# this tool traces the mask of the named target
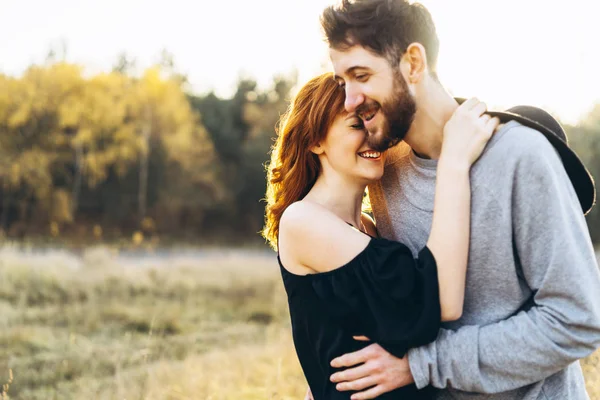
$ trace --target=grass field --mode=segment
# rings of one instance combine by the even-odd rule
[[[153,257],[121,257],[104,248],[91,249],[78,256],[62,252],[27,253],[5,245],[0,250],[0,384],[4,384],[2,398],[19,400],[80,399],[150,400],[221,399],[225,400],[302,399],[306,386],[291,342],[285,298],[273,254],[255,251],[210,251],[202,254],[160,255]],[[591,399],[600,399],[599,353],[584,362]]]

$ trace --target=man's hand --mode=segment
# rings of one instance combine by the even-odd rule
[[[314,400],[313,396],[312,395],[312,391],[311,393],[310,386],[307,390],[304,400]]]
[[[361,391],[352,395],[350,399],[357,400],[373,399],[381,395],[414,382],[409,366],[407,357],[400,359],[390,354],[378,344],[374,343],[356,352],[346,354],[335,359],[330,363],[334,368],[352,367],[336,373],[331,376],[331,381],[337,383],[336,389],[340,391]],[[364,337],[357,340],[364,340]],[[360,390],[370,388],[365,391]]]

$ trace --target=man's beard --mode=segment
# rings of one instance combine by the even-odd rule
[[[408,132],[413,121],[417,108],[416,103],[410,92],[406,82],[398,69],[395,69],[392,93],[389,99],[385,100],[382,104],[378,104],[383,115],[384,119],[380,132],[370,132],[367,141],[370,148],[377,151],[384,151],[396,145],[403,140]],[[357,113],[372,108],[376,102],[369,101],[364,103],[357,109]]]

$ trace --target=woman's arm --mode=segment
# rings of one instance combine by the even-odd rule
[[[470,229],[470,187],[469,174],[471,165],[478,159],[499,122],[496,118],[491,118],[485,113],[486,105],[475,99],[471,99],[459,106],[445,127],[443,143],[437,170],[436,188],[432,226],[427,245],[436,259],[438,274],[441,311],[443,321],[457,320],[462,315],[464,299],[465,281],[468,257]]]
[[[455,320],[461,317],[463,307],[469,242],[470,206],[470,193],[469,168],[462,165],[440,160],[438,167],[432,226],[431,232],[427,244],[435,258],[438,266],[438,279],[442,321],[448,321]]]

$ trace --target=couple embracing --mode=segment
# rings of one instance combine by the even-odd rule
[[[289,305],[294,345],[309,387],[307,399],[484,399],[573,400],[588,399],[579,361],[600,347],[600,275],[584,216],[596,202],[593,179],[567,142],[564,130],[551,115],[536,107],[520,106],[502,112],[489,110],[479,99],[455,99],[445,90],[436,73],[439,42],[430,13],[421,5],[403,0],[348,0],[324,10],[320,20],[329,46],[334,73],[315,77],[301,88],[281,121],[268,172],[266,223],[263,234],[276,250]]]

